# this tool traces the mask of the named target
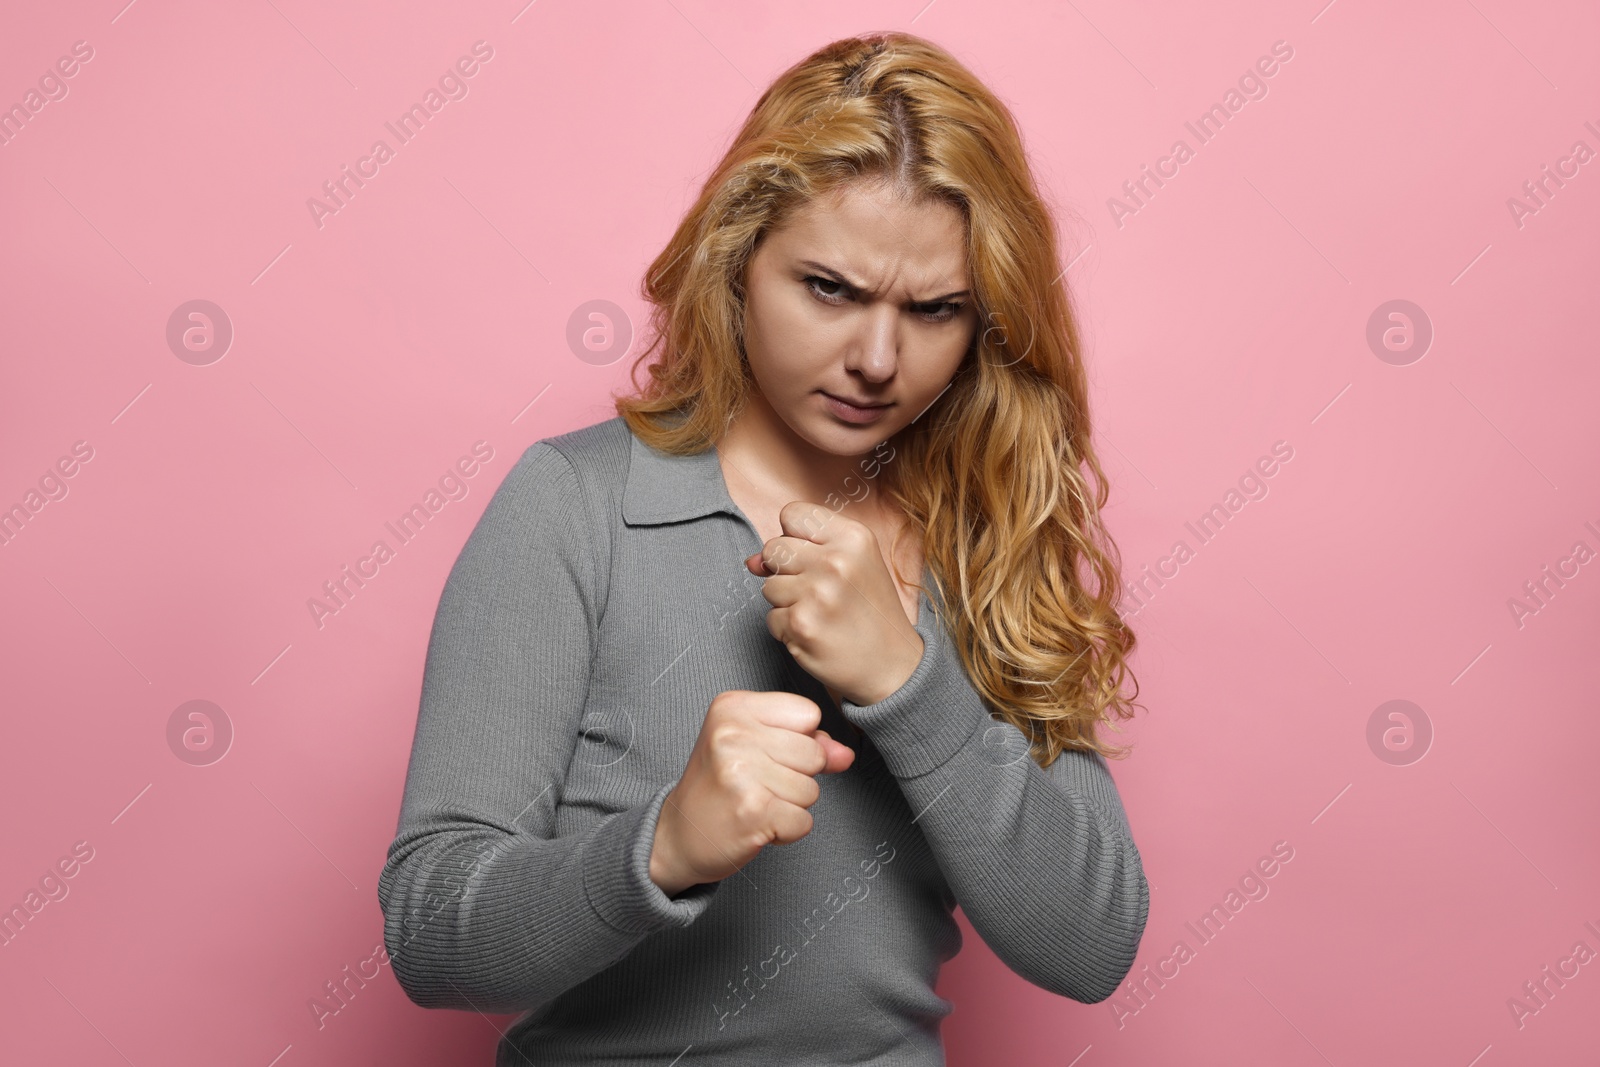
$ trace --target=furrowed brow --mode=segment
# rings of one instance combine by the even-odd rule
[[[828,276],[834,280],[859,292],[867,292],[871,289],[864,283],[848,277],[836,269],[816,261],[802,260],[799,265]],[[912,302],[918,304],[931,304],[944,302],[971,295],[968,288]]]

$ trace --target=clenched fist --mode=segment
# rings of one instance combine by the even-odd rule
[[[842,772],[853,763],[855,752],[820,729],[821,711],[816,702],[794,693],[733,690],[718,694],[711,703],[684,772],[661,808],[650,858],[650,877],[670,898],[693,885],[717,881],[739,871],[767,845],[792,843],[809,833],[814,822],[808,810],[821,793],[815,774]]]

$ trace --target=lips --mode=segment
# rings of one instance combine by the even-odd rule
[[[829,393],[823,391],[824,395],[859,408],[877,408],[889,406],[891,402],[875,402],[867,400],[861,400]]]

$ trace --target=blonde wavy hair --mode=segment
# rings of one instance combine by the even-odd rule
[[[898,438],[885,489],[923,540],[925,561],[941,593],[952,584],[958,593],[949,627],[969,678],[996,717],[1012,723],[1030,740],[1029,755],[1046,768],[1068,747],[1122,759],[1129,750],[1106,745],[1097,728],[1132,717],[1135,704],[1121,693],[1137,638],[1118,613],[1121,559],[1100,518],[1109,489],[1093,447],[1080,337],[1058,259],[1055,223],[1035,184],[1010,110],[950,54],[926,39],[891,31],[832,42],[789,69],[767,89],[643,281],[653,340],[632,366],[633,395],[613,397],[617,412],[639,438],[662,452],[693,455],[713,446],[742,408],[752,383],[744,355],[744,283],[747,265],[763,235],[783,225],[796,209],[851,182],[888,181],[914,201],[931,198],[953,203],[964,215],[973,298],[983,325],[948,389]],[[641,389],[637,373],[648,364],[650,381]]]

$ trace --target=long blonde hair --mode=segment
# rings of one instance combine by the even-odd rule
[[[925,561],[938,588],[958,590],[949,626],[969,678],[994,714],[1022,730],[1036,763],[1048,767],[1064,748],[1090,749],[1113,759],[1128,754],[1099,738],[1097,728],[1135,714],[1121,691],[1136,637],[1117,612],[1121,559],[1100,518],[1109,489],[1091,442],[1088,391],[1076,322],[1059,263],[1053,216],[1037,191],[1014,119],[1005,105],[949,53],[923,38],[894,31],[841,39],[792,66],[765,91],[699,196],[645,276],[642,294],[652,303],[651,342],[632,366],[634,395],[613,397],[617,412],[639,438],[664,453],[693,454],[714,446],[745,402],[751,382],[743,353],[744,272],[760,238],[813,199],[865,178],[890,181],[913,197],[954,203],[966,220],[968,262],[981,328],[948,390],[897,438],[886,490],[924,542]],[[640,389],[637,374],[648,364],[650,381]]]

